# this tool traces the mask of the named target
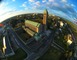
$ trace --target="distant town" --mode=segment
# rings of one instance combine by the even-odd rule
[[[75,29],[75,27],[71,22],[64,19],[58,16],[56,16],[52,14],[47,14],[49,13],[47,9],[42,13],[33,13],[25,14],[14,16],[6,20],[1,23],[0,24],[0,40],[1,38],[0,43],[0,59],[3,60],[76,60],[77,58],[77,42],[76,44],[77,36],[76,38],[77,34],[74,32],[77,32]],[[73,25],[74,27],[74,28],[72,27]]]

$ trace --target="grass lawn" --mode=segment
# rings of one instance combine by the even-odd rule
[[[26,58],[27,56],[27,55],[23,50],[19,48],[16,52],[15,50],[15,55],[7,58],[9,60],[22,60]]]
[[[48,51],[42,56],[37,60],[59,60],[61,55],[61,52],[57,50],[53,47],[50,47]]]

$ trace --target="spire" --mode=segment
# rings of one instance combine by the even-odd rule
[[[47,8],[46,10],[45,8],[43,15],[43,19],[42,23],[43,21],[43,26],[44,28],[42,29],[46,30],[47,26],[48,14]]]
[[[48,12],[46,8],[44,11],[44,14],[47,14]]]
[[[46,25],[47,23],[48,16],[48,12],[47,9],[45,9],[43,15],[43,24]]]

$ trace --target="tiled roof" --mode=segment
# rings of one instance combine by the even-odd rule
[[[28,20],[25,20],[25,23],[28,23],[36,27],[39,27],[40,25],[40,23]]]

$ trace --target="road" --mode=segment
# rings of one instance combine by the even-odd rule
[[[23,49],[27,54],[30,54],[32,52],[30,50],[25,44],[17,35],[14,31],[14,30],[10,28],[9,31],[13,36],[11,37],[15,38],[15,40],[19,47]]]
[[[53,41],[54,42],[50,45],[52,46],[61,51],[61,52],[65,52],[65,49]]]
[[[7,30],[6,31],[5,39],[6,43],[6,47],[7,47],[5,51],[5,56],[14,55],[14,52],[12,48],[9,40],[10,40],[9,37]]]
[[[37,51],[33,53],[25,59],[23,60],[35,60],[42,56],[48,49],[49,48],[51,43],[53,40],[53,34],[51,34],[48,38],[44,39],[44,41],[42,42],[44,42],[40,47],[40,48],[36,50]]]
[[[11,46],[10,41],[10,39],[7,31],[6,29],[5,36],[4,34],[6,46],[5,53],[2,52],[4,51],[0,51],[0,56],[1,58],[11,56],[15,54]]]
[[[14,37],[16,42],[19,46],[21,48],[28,54],[27,58],[23,60],[35,60],[44,54],[48,49],[51,43],[52,40],[53,42],[53,33],[49,34],[51,35],[49,36],[44,39],[43,39],[42,43],[39,43],[39,45],[36,41],[35,43],[34,39],[31,41],[27,43],[24,43],[18,36],[12,28],[13,27],[8,27],[10,28],[9,31],[13,36],[11,37]],[[29,45],[30,43],[32,46],[30,48]],[[32,42],[34,41],[34,43]],[[31,44],[31,43],[32,43],[33,44]],[[36,49],[35,50],[35,48],[36,48]]]

